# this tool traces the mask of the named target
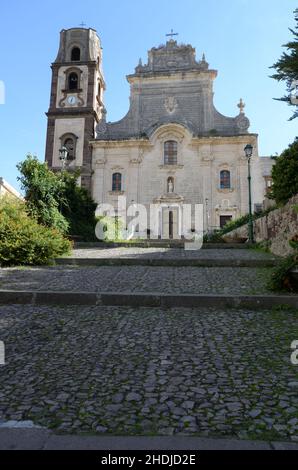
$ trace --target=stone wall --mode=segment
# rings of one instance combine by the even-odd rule
[[[254,233],[256,242],[266,241],[270,241],[270,248],[272,253],[279,256],[285,257],[292,253],[293,249],[289,246],[289,241],[293,236],[298,234],[298,212],[294,205],[298,206],[298,195],[296,195],[283,207],[272,211],[267,215],[259,219],[254,222]],[[248,226],[246,225],[231,232],[225,237],[226,241],[231,241],[236,238],[243,238],[248,237]]]

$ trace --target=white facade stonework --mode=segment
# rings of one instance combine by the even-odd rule
[[[173,194],[167,194],[167,182],[169,177],[174,178],[174,192],[180,198],[181,204],[205,204],[206,208],[204,226],[210,228],[220,226],[220,215],[230,216],[234,219],[248,212],[248,203],[247,161],[243,151],[245,145],[249,142],[256,146],[257,136],[250,136],[250,140],[241,136],[226,138],[215,137],[194,139],[186,129],[176,124],[170,124],[161,126],[149,140],[109,141],[93,141],[93,197],[97,203],[109,203],[117,207],[117,199],[120,194],[126,196],[128,204],[135,203],[143,204],[148,207],[160,198],[164,204],[171,203]],[[178,140],[178,160],[177,165],[163,165],[163,144],[165,139]],[[231,172],[231,189],[220,189],[220,171],[226,169]],[[112,191],[112,175],[116,172],[120,172],[122,176],[122,189],[121,193]],[[262,203],[264,196],[263,181],[253,193],[253,203]],[[259,177],[258,157],[254,156],[252,160],[252,176],[253,180]]]
[[[260,158],[258,154],[258,135],[248,133],[250,124],[244,112],[242,99],[238,105],[240,112],[235,118],[225,117],[216,110],[213,103],[213,83],[218,71],[211,70],[204,56],[201,61],[196,61],[195,50],[191,45],[179,45],[172,39],[164,45],[149,51],[147,64],[139,63],[134,74],[127,77],[131,89],[130,108],[126,116],[118,122],[107,124],[103,98],[104,86],[100,87],[99,96],[96,82],[103,80],[101,54],[97,68],[93,100],[94,114],[99,117],[94,138],[90,138],[89,143],[91,151],[91,184],[89,188],[97,204],[110,204],[117,209],[118,196],[126,196],[128,204],[142,204],[149,208],[153,204],[160,206],[161,225],[159,235],[163,233],[163,225],[168,223],[169,207],[174,206],[172,223],[181,235],[179,208],[184,204],[204,204],[204,230],[217,228],[230,217],[234,219],[248,212],[248,171],[244,148],[249,143],[255,148],[251,161],[253,206],[262,204],[270,175],[273,160]],[[55,122],[52,167],[59,167],[59,151],[62,136],[71,132],[77,137],[76,158],[70,165],[84,168],[83,156],[83,142],[87,139],[82,115],[73,113],[63,118],[61,111],[63,104],[65,78],[72,63],[60,64],[56,94],[56,106],[60,113]],[[85,63],[76,65],[81,69],[80,95],[87,103],[87,86],[90,94],[89,66]],[[75,30],[78,38],[80,30]],[[93,37],[92,43],[97,44]]]
[[[11,196],[18,199],[22,200],[23,198],[21,194],[13,187],[6,181],[1,177],[0,178],[0,197],[7,196]]]

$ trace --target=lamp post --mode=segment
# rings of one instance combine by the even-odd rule
[[[62,163],[62,168],[64,171],[64,169],[66,165],[68,154],[68,150],[65,145],[60,149],[59,150],[59,158]]]
[[[208,235],[209,229],[209,210],[208,206],[209,200],[208,198],[205,199],[206,215],[206,231]]]
[[[249,222],[248,226],[249,230],[249,242],[253,244],[254,242],[254,232],[253,225],[252,204],[251,183],[251,165],[250,165],[253,152],[253,146],[249,144],[244,148],[245,155],[248,161],[248,178],[249,198]]]

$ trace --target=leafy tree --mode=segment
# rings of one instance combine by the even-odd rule
[[[284,204],[292,197],[298,193],[298,136],[293,143],[276,159],[276,163],[273,167],[272,172],[273,185],[272,188],[271,197],[279,204]]]
[[[97,205],[93,200],[86,189],[82,188],[77,185],[77,180],[80,174],[79,172],[71,173],[64,171],[56,173],[49,169],[47,163],[42,163],[35,157],[28,155],[24,162],[20,163],[17,167],[21,174],[19,179],[25,192],[25,198],[27,202],[27,209],[30,215],[34,216],[38,222],[48,227],[54,228],[65,234],[81,236],[84,240],[90,241],[95,240],[95,228],[97,221],[95,216],[95,212]]]
[[[294,14],[296,23],[295,30],[291,29],[290,30],[293,35],[293,40],[282,46],[288,49],[288,53],[284,52],[281,57],[271,68],[275,68],[276,72],[271,78],[273,78],[278,81],[282,81],[286,82],[288,95],[278,99],[278,100],[286,102],[290,105],[295,106],[292,102],[290,97],[291,91],[291,86],[294,80],[298,80],[298,8],[294,12]],[[298,109],[296,106],[293,116],[289,119],[291,120],[298,117]]]
[[[89,194],[87,190],[77,185],[77,180],[79,176],[80,172],[70,173],[65,171],[59,174],[63,184],[63,197],[61,207],[62,215],[65,217],[69,224],[69,228],[68,232],[73,235],[77,235],[89,241],[95,240],[95,229],[97,221],[95,216],[95,212],[97,205]]]
[[[22,188],[25,192],[25,198],[27,202],[27,209],[30,215],[34,216],[38,222],[48,227],[54,228],[63,233],[67,232],[69,227],[68,223],[59,210],[63,200],[63,194],[65,187],[64,181],[48,168],[47,163],[41,163],[35,156],[29,155],[24,161],[16,166],[22,175],[18,178],[21,183]]]

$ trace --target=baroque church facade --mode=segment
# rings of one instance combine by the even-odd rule
[[[125,196],[128,205],[141,204],[148,208],[154,203],[159,209],[160,217],[159,235],[167,238],[181,235],[181,212],[184,204],[204,204],[204,230],[218,228],[227,222],[248,212],[248,170],[244,147],[249,143],[254,149],[251,164],[253,208],[258,209],[262,204],[271,179],[272,159],[258,155],[258,134],[249,133],[250,123],[244,112],[244,103],[240,99],[238,115],[234,117],[226,117],[216,110],[213,103],[213,82],[217,76],[217,70],[210,69],[204,55],[201,60],[197,60],[195,49],[190,45],[178,44],[172,37],[164,45],[152,48],[148,54],[148,62],[143,65],[141,59],[133,74],[126,76],[130,86],[130,108],[126,116],[118,122],[107,122],[104,101],[105,83],[102,65],[102,51],[100,39],[94,29],[75,28],[61,31],[59,52],[56,60],[52,65],[52,82],[47,135],[46,160],[50,168],[58,171],[62,165],[58,152],[63,147],[67,149],[67,168],[71,171],[78,168],[82,171],[79,183],[88,189],[97,203],[112,205],[117,213],[119,196]]]

